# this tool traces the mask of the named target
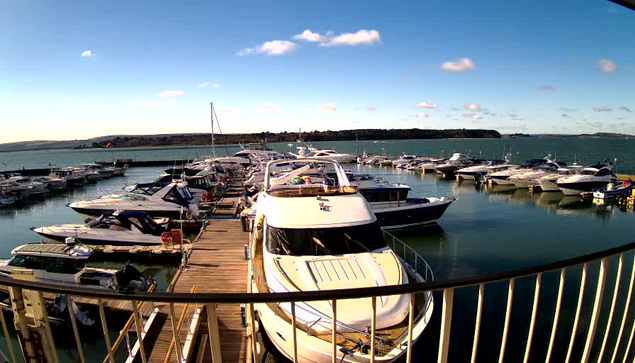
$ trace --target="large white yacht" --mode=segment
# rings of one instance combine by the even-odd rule
[[[519,189],[526,189],[538,183],[538,179],[548,174],[555,172],[560,169],[565,167],[565,164],[556,162],[556,161],[549,160],[544,164],[533,170],[517,173],[509,177],[507,180],[515,185]]]
[[[597,164],[585,168],[578,174],[561,178],[556,181],[556,183],[562,192],[566,195],[578,195],[591,192],[595,189],[606,187],[607,184],[618,182],[618,179],[613,172],[611,165],[601,164]]]
[[[330,290],[405,284],[424,281],[423,275],[417,273],[388,247],[372,210],[366,201],[349,182],[344,171],[337,162],[317,159],[305,159],[299,161],[303,166],[281,177],[273,178],[266,172],[265,188],[258,198],[252,236],[252,288],[254,292],[286,292]],[[289,358],[293,357],[294,328],[297,335],[298,362],[369,362],[370,355],[371,298],[338,300],[336,314],[337,356],[333,357],[332,331],[333,321],[333,307],[329,301],[299,302],[295,304],[296,326],[292,325],[290,303],[255,304],[262,326],[272,342],[282,354]],[[376,362],[391,362],[406,352],[409,299],[405,294],[377,298],[376,317]],[[432,294],[417,295],[412,341],[416,341],[429,322],[433,309]],[[272,161],[267,166],[268,171],[280,162]],[[307,176],[317,172],[324,177]],[[328,177],[327,172],[336,174],[336,178]],[[422,258],[419,263],[426,265]]]
[[[568,176],[573,175],[580,173],[583,167],[574,163],[574,164],[566,167],[560,168],[555,172],[546,174],[537,179],[538,184],[543,192],[560,192],[560,189],[556,183],[558,179]]]
[[[75,211],[88,218],[100,216],[106,212],[113,212],[117,210],[136,211],[140,211],[145,212],[152,217],[183,218],[182,214],[190,214],[194,217],[197,217],[199,212],[197,204],[194,198],[188,189],[186,183],[174,181],[164,186],[155,183],[143,184],[138,184],[131,190],[127,192],[105,196],[97,199],[75,202],[68,205]]]

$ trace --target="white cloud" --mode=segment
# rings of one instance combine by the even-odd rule
[[[482,119],[482,117],[475,113],[466,113],[462,115],[464,116],[462,117],[468,118],[474,120],[478,120]]]
[[[205,87],[209,86],[210,82],[201,82],[203,83],[199,83],[198,86],[200,88],[207,88]]]
[[[477,104],[472,103],[470,104],[466,104],[464,105],[464,109],[470,111],[477,111],[477,112],[482,110],[482,108],[481,106]]]
[[[538,91],[552,91],[556,90],[556,87],[553,85],[545,85],[537,88]]]
[[[605,59],[602,59],[597,62],[597,65],[602,72],[607,73],[614,73],[617,69],[617,68],[616,64],[609,60]]]
[[[329,47],[336,46],[347,46],[368,45],[381,44],[381,38],[380,33],[376,30],[370,30],[362,29],[354,33],[344,33],[333,37],[329,37],[319,45]]]
[[[74,101],[74,99],[70,97],[62,99],[62,102],[65,103],[73,103]]]
[[[365,106],[365,109],[369,111],[374,111],[376,110],[376,106],[372,105],[369,105]]]
[[[429,114],[420,112],[418,113],[416,113],[415,116],[420,119],[427,118],[429,117]]]
[[[598,107],[594,108],[594,111],[599,112],[611,112],[614,110],[609,106],[605,106],[601,107]]]
[[[224,114],[232,114],[237,113],[237,111],[233,109],[225,108],[215,108],[215,110],[217,113]]]
[[[219,83],[215,83],[213,86],[213,88],[217,89],[221,87],[221,84]]]
[[[438,105],[436,104],[424,102],[421,102],[417,104],[416,103],[415,107],[420,108],[430,109],[434,109],[438,108]]]
[[[259,105],[255,108],[258,110],[265,111],[274,111],[278,110],[278,108],[277,104],[273,103],[267,103],[265,104]]]
[[[291,41],[281,40],[274,40],[272,41],[268,41],[258,46],[251,48],[247,48],[240,50],[236,55],[241,56],[263,54],[270,56],[278,56],[288,54],[292,52],[296,49],[297,45]]]
[[[157,94],[157,96],[167,98],[181,96],[185,94],[185,92],[183,91],[165,90],[167,91],[163,91]]]
[[[457,72],[466,72],[475,69],[475,65],[473,61],[467,58],[463,58],[456,62],[446,62],[442,64],[442,69],[446,71]]]
[[[81,53],[81,57],[92,57],[93,55],[91,50],[87,50]]]
[[[308,29],[305,29],[301,34],[297,34],[293,36],[293,39],[298,40],[300,40],[310,42],[323,42],[326,38],[318,33],[315,33]]]
[[[336,110],[337,108],[335,104],[336,103],[330,102],[325,104],[324,104],[317,107],[316,111],[319,112],[332,112]]]

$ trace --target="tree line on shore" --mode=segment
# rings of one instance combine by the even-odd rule
[[[331,131],[315,131],[299,133],[291,132],[283,132],[277,133],[267,132],[244,134],[215,134],[215,143],[222,144],[255,143],[265,141],[270,143],[283,142],[296,142],[300,137],[305,141],[336,141],[365,140],[425,139],[464,138],[500,138],[501,134],[497,130],[477,129],[457,129],[441,130],[419,129],[366,129]],[[102,138],[98,141],[78,146],[75,148],[106,148],[169,146],[196,145],[209,145],[211,141],[211,134],[200,134],[158,135],[132,136],[115,136],[111,138]]]

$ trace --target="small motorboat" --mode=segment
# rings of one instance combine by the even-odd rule
[[[629,181],[621,183],[619,186],[615,183],[609,183],[606,187],[601,189],[597,189],[593,191],[593,195],[594,199],[605,200],[612,200],[620,197],[625,196],[631,193],[633,189],[633,183]]]
[[[10,277],[14,269],[21,270],[32,270],[36,281],[67,285],[72,284],[100,288],[146,291],[154,282],[147,278],[131,265],[127,264],[119,269],[111,269],[86,266],[93,253],[92,249],[86,246],[71,244],[24,244],[13,249],[11,259],[0,262],[0,276]]]
[[[79,242],[90,245],[162,245],[161,234],[168,231],[165,227],[169,221],[166,217],[156,220],[150,217],[145,212],[131,211],[117,211],[105,213],[99,217],[85,224],[67,224],[42,227],[31,229],[42,237],[45,243],[64,243],[68,237],[72,237]]]

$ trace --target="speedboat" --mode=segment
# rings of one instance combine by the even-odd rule
[[[560,192],[560,189],[556,183],[557,180],[566,176],[578,174],[581,170],[575,165],[571,165],[571,166],[560,168],[555,172],[545,174],[537,179],[537,182],[542,192]]]
[[[131,265],[127,264],[119,269],[110,269],[86,266],[94,252],[90,247],[79,245],[53,244],[24,244],[13,249],[11,259],[0,262],[0,276],[10,277],[15,270],[32,270],[36,281],[68,285],[80,285],[88,287],[118,289],[128,289],[146,291],[150,286],[152,282]]]
[[[115,172],[115,167],[107,166],[94,163],[85,163],[81,165],[85,170],[96,171],[99,176],[98,180],[99,179],[105,179],[113,177],[113,176]]]
[[[392,161],[392,163],[393,167],[398,168],[403,168],[403,166],[409,163],[417,158],[417,156],[415,155],[409,155],[404,153],[404,154],[400,156],[397,160]]]
[[[49,176],[38,177],[33,179],[34,181],[42,183],[47,190],[54,191],[66,189],[67,185],[67,182],[65,178],[61,178],[53,177],[49,175]]]
[[[566,166],[564,163],[560,163],[553,161],[549,160],[544,164],[533,170],[528,171],[514,174],[507,179],[509,182],[513,183],[516,188],[521,189],[526,189],[538,183],[538,179],[543,176],[549,173],[552,173]]]
[[[339,153],[332,149],[323,149],[319,150],[311,148],[310,150],[314,153],[309,158],[322,159],[327,159],[334,160],[340,163],[352,163],[356,161],[356,157],[354,155],[345,153]]]
[[[88,218],[100,216],[106,212],[113,212],[117,210],[136,211],[145,212],[152,217],[182,218],[184,216],[198,217],[199,212],[198,207],[194,198],[188,189],[186,183],[175,181],[163,186],[154,183],[142,184],[137,184],[132,190],[119,194],[115,194],[92,200],[75,202],[68,205],[75,211]]]
[[[337,162],[317,159],[302,160],[305,165],[284,176],[273,178],[267,172],[264,191],[258,197],[251,244],[251,270],[252,291],[258,293],[275,293],[302,292],[396,285],[423,282],[425,274],[418,274],[388,246],[371,208],[366,201],[349,182],[344,171]],[[331,301],[295,302],[295,309],[288,303],[259,303],[254,305],[262,326],[275,347],[287,358],[292,359],[296,341],[298,362],[370,362],[370,344],[376,347],[374,362],[393,362],[407,351],[410,295],[391,295],[378,298],[375,313],[376,342],[371,343],[369,329],[372,320],[371,298],[362,298],[337,300],[335,320]],[[433,298],[431,293],[415,295],[412,337],[413,344],[419,338],[432,316]],[[320,173],[323,177],[312,177],[303,173]],[[336,174],[336,179],[327,175],[328,169]],[[292,308],[295,312],[296,322],[293,326]],[[334,334],[337,338],[334,345],[331,339]],[[276,165],[275,161],[268,164],[268,168]],[[421,257],[419,264],[427,265]]]
[[[562,192],[566,195],[578,195],[591,192],[596,189],[604,188],[610,183],[617,183],[618,179],[612,170],[612,166],[604,164],[598,164],[586,167],[578,174],[561,178],[556,181],[556,183]]]
[[[500,171],[495,172],[491,172],[488,174],[488,178],[493,184],[504,185],[508,185],[512,186],[515,184],[513,182],[508,180],[511,176],[522,173],[531,172],[536,168],[544,164],[549,160],[549,155],[547,158],[541,159],[530,159],[525,161],[525,163],[516,168],[510,168]]]
[[[495,172],[505,170],[513,167],[514,165],[510,164],[505,160],[494,159],[481,164],[462,168],[456,171],[456,176],[458,180],[474,180],[483,178],[491,172]]]
[[[420,164],[420,169],[425,173],[435,172],[435,167],[442,164],[446,162],[446,159],[440,158],[438,159],[429,159]]]
[[[23,198],[40,196],[44,194],[46,191],[44,184],[30,179],[27,177],[16,174],[7,176],[4,180],[0,181],[0,185],[11,194],[16,194]]]
[[[161,235],[168,230],[163,225],[168,224],[168,219],[155,220],[149,217],[146,212],[116,211],[105,213],[99,217],[85,224],[67,224],[35,228],[31,229],[40,235],[46,243],[64,243],[70,236],[80,243],[91,245],[162,245]]]
[[[454,153],[450,159],[445,163],[437,165],[434,168],[436,172],[442,174],[446,177],[451,176],[458,170],[464,167],[469,165],[470,161],[469,161],[468,157],[463,154],[459,153]]]
[[[61,179],[65,180],[68,186],[83,186],[86,182],[81,172],[77,169],[70,167],[62,168],[52,169],[49,175],[49,177],[56,179]]]
[[[357,186],[359,192],[367,201],[371,207],[381,227],[385,229],[398,229],[414,227],[434,223],[439,220],[449,206],[457,198],[449,196],[416,198],[407,198],[411,189],[408,185],[392,183],[383,179],[367,175],[347,175],[352,185]]]

